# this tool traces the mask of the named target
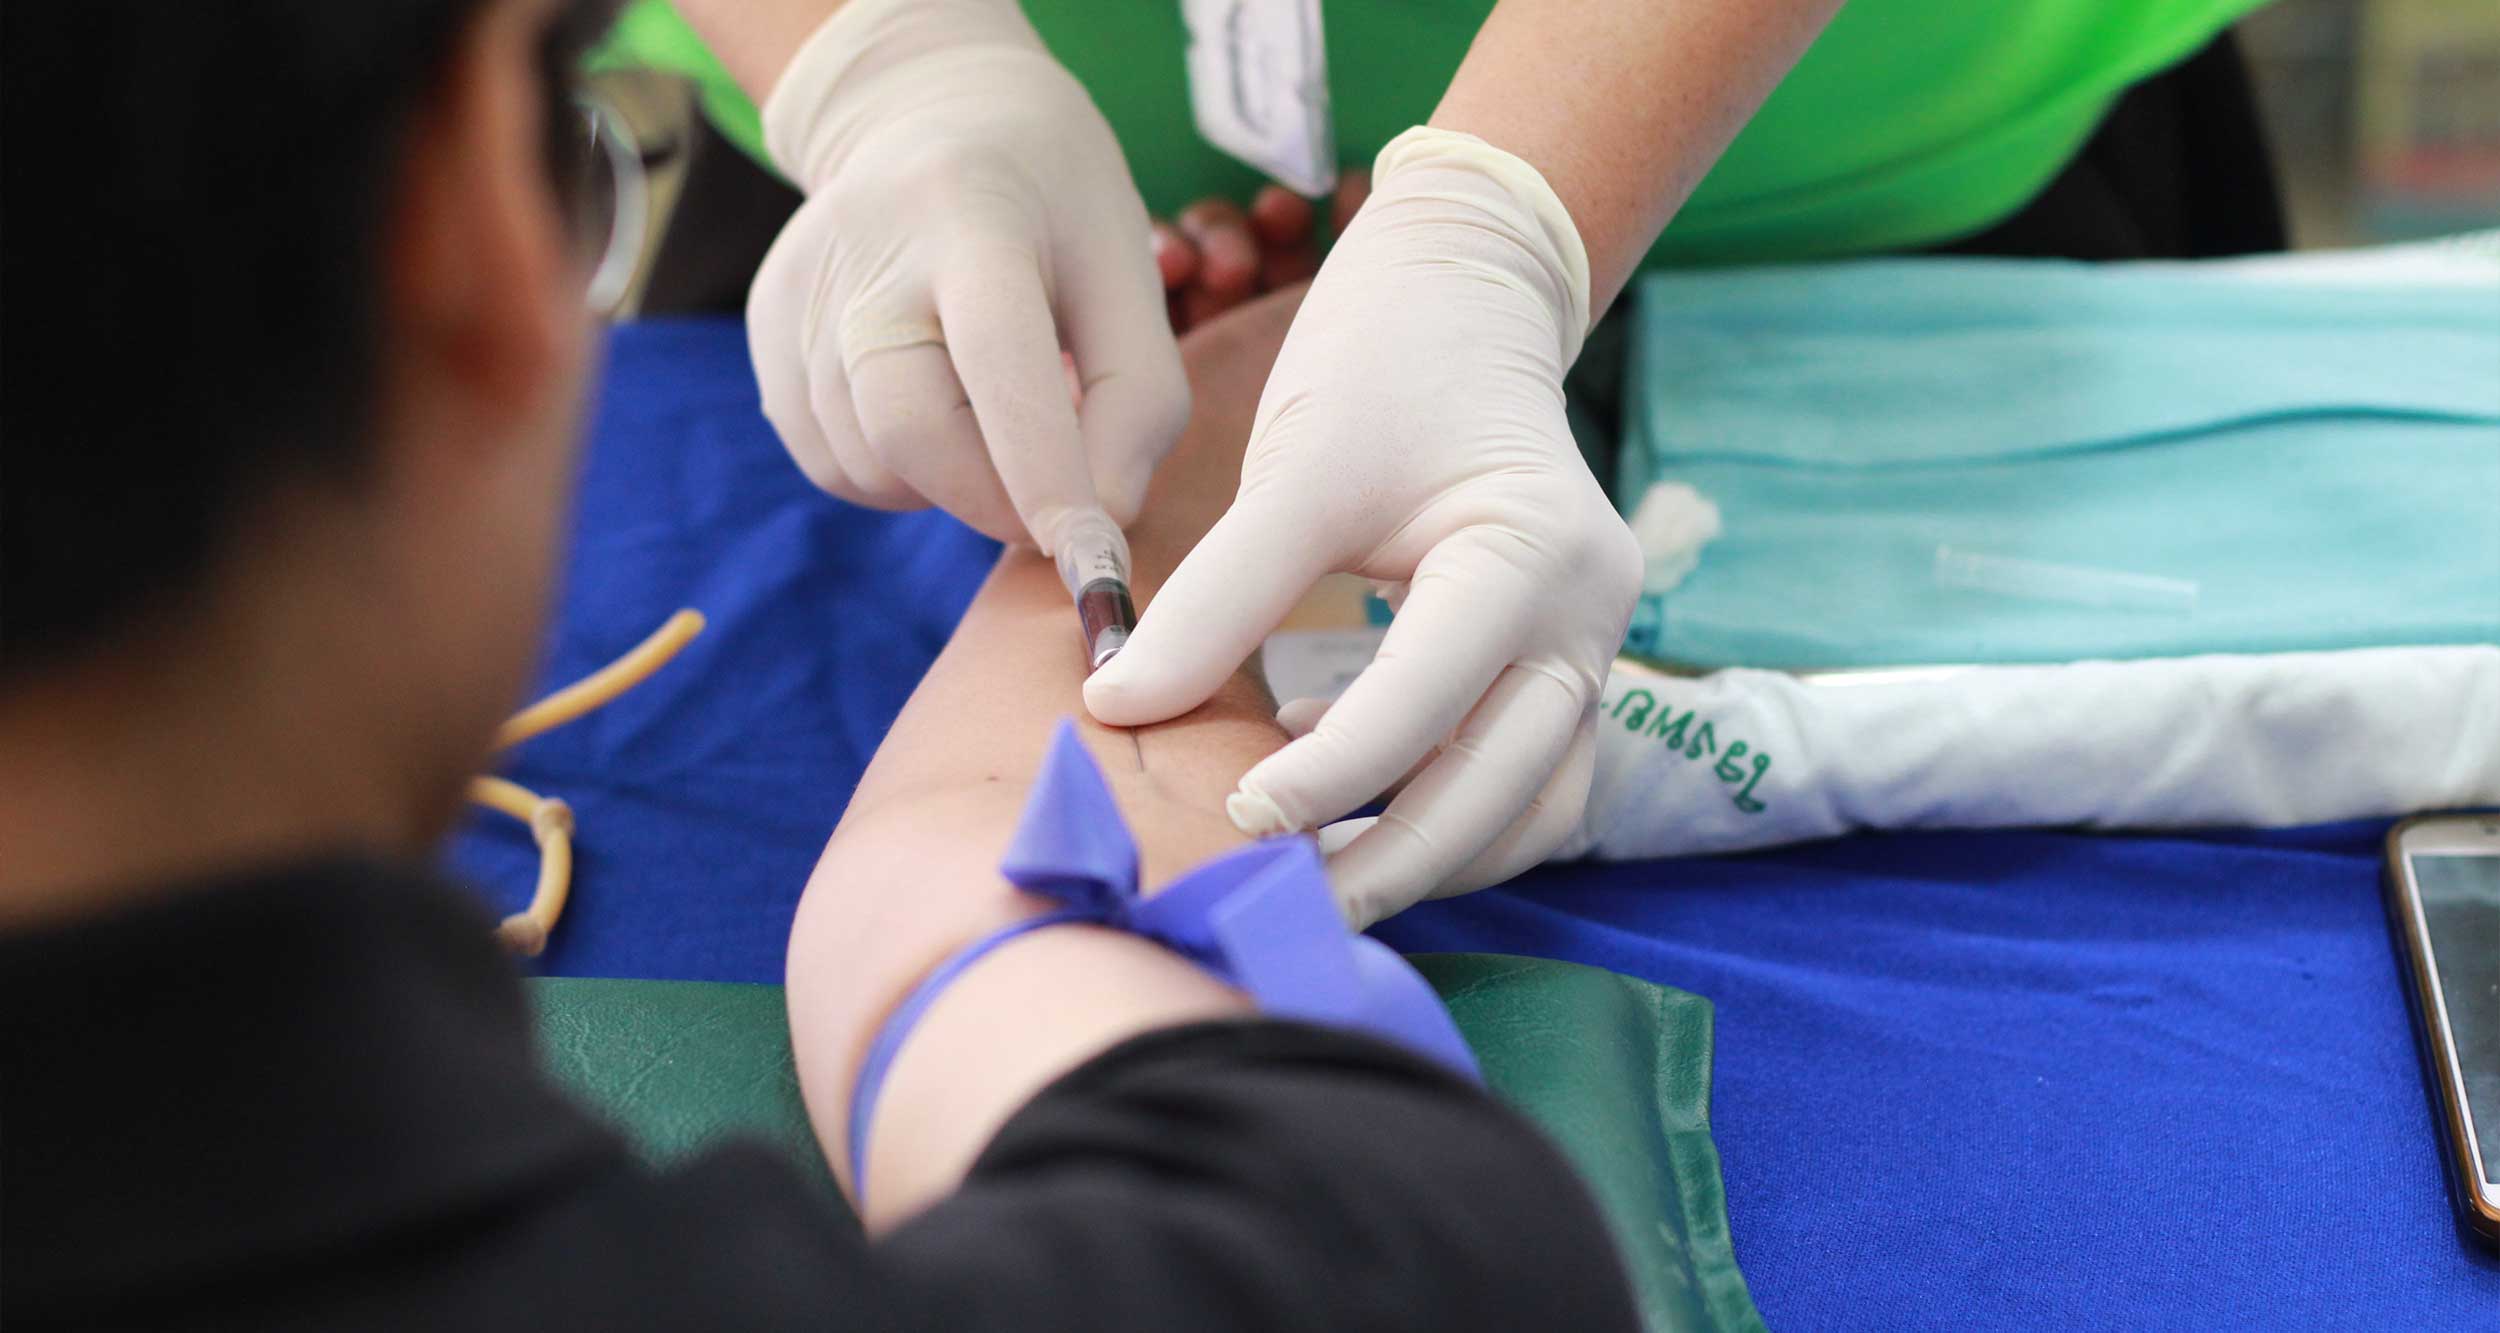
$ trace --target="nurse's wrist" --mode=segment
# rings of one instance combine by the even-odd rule
[[[1427,121],[1428,127],[1471,135],[1531,166],[1572,220],[1583,247],[1590,278],[1591,320],[1603,313],[1619,289],[1631,263],[1654,238],[1654,229],[1638,237],[1632,234],[1648,221],[1626,206],[1627,192],[1620,167],[1610,167],[1602,161],[1601,145],[1588,143],[1567,125],[1517,113],[1461,73]]]
[[[1371,210],[1381,226],[1396,226],[1388,214],[1406,208],[1420,208],[1427,217],[1458,221],[1464,226],[1439,238],[1451,253],[1443,256],[1500,269],[1510,279],[1545,297],[1559,340],[1560,365],[1566,368],[1575,360],[1593,319],[1589,254],[1570,209],[1535,164],[1475,134],[1434,124],[1409,129],[1386,144],[1374,160]],[[1498,235],[1511,244],[1488,247],[1483,242]]]
[[[767,154],[781,171],[805,192],[846,152],[863,124],[911,104],[934,74],[980,59],[1035,60],[1059,68],[1016,0],[844,0],[810,31],[757,99]]]

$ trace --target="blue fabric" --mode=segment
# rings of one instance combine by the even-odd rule
[[[2012,834],[1865,838],[1740,858],[1545,869],[1512,887],[1417,909],[1379,932],[1399,948],[1509,951],[1593,963],[1701,993],[1717,1003],[1716,1129],[1738,1255],[1772,1328],[2492,1328],[2500,1325],[2500,1268],[2475,1265],[2450,1227],[2437,1149],[2377,898],[2375,825],[2261,835],[2158,839]],[[795,898],[866,757],[984,575],[993,547],[941,518],[877,516],[822,499],[801,482],[760,420],[735,324],[630,327],[618,334],[546,683],[561,684],[631,645],[682,603],[700,607],[713,625],[675,664],[606,711],[530,744],[509,771],[578,808],[576,893],[543,964],[554,974],[776,981]],[[535,855],[517,823],[483,815],[451,857],[506,909],[526,897]]]
[[[2029,832],[1865,837],[1741,858],[1549,869],[1516,888],[1409,912],[1382,932],[1405,950],[1506,947],[1587,962],[1689,989],[1713,1000],[1718,1044],[1712,1109],[1737,1257],[1770,1328],[2481,1329],[2500,1327],[2500,1267],[2476,1258],[2457,1235],[2376,885],[2378,825],[2203,838],[2121,838]]]
[[[2237,279],[2180,267],[2093,268],[2059,262],[1929,259],[1647,278],[1639,291],[1618,494],[1628,509],[1655,479],[1689,483],[1720,506],[1726,529],[1682,587],[1646,601],[1632,640],[1637,651],[1701,665],[1826,666],[2026,661],[2500,640],[2500,323],[2500,276],[2481,284],[2355,287]],[[2195,583],[2194,611],[2027,600],[1938,580],[1938,548]]]
[[[710,625],[672,663],[610,706],[521,746],[502,771],[535,790],[570,801],[577,815],[575,887],[545,961],[561,975],[776,980],[795,898],[869,756],[986,575],[998,547],[939,514],[875,514],[830,502],[796,471],[761,416],[742,337],[733,322],[632,325],[615,335],[584,472],[561,603],[546,652],[540,692],[580,678],[634,645],[681,606],[704,611]],[[483,815],[455,848],[453,864],[479,883],[513,887],[516,908],[535,876],[536,852],[525,828],[499,815]]]

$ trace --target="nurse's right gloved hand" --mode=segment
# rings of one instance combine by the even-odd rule
[[[1233,504],[1154,596],[1125,648],[1086,681],[1086,706],[1103,723],[1136,726],[1180,715],[1208,698],[1324,573],[1341,570],[1392,586],[1401,604],[1375,659],[1321,716],[1305,703],[1288,719],[1309,729],[1250,770],[1226,807],[1236,826],[1254,837],[1329,826],[1411,774],[1378,820],[1335,847],[1328,865],[1342,909],[1362,925],[1430,896],[1484,888],[1544,859],[1578,823],[1594,764],[1594,704],[1639,592],[1643,563],[1637,542],[1582,459],[1565,420],[1562,377],[1578,354],[1591,317],[1587,260],[1574,220],[1534,166],[1471,135],[1417,128],[1393,140],[1376,159],[1372,194],[1322,266],[1274,362],[1254,419]]]
[[[1124,525],[1135,517],[1154,469],[1188,416],[1188,393],[1152,253],[1148,217],[1107,124],[1080,85],[1045,49],[1014,0],[851,0],[802,45],[763,108],[768,151],[807,197],[762,264],[750,295],[747,325],[765,412],[802,470],[826,491],[885,510],[939,506],[991,536],[1056,551],[1061,534],[1098,507]],[[1061,349],[1072,354],[1082,402],[1073,405]]]

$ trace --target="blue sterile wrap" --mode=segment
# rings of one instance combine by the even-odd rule
[[[975,963],[1010,940],[1050,926],[1079,923],[1120,930],[1157,942],[1246,994],[1270,1016],[1362,1031],[1394,1042],[1476,1080],[1480,1076],[1472,1054],[1436,994],[1405,960],[1381,943],[1350,931],[1336,907],[1315,842],[1302,835],[1263,839],[1204,862],[1150,897],[1140,895],[1138,851],[1100,770],[1069,720],[1060,721],[1000,870],[1016,887],[1060,902],[1059,909],[1000,928],[943,961],[904,999],[874,1040],[853,1092],[847,1147],[854,1190],[864,1197],[867,1136],[878,1093],[908,1034],[941,992]]]
[[[1645,593],[1629,637],[1633,651],[1691,665],[1783,668],[2033,662],[2495,642],[2500,624],[2500,264],[2434,282],[2392,277],[2305,280],[2212,264],[2086,266],[2059,262],[1937,258],[1648,277],[1639,288],[1617,496],[1628,513],[1656,481],[1686,483],[1716,504],[1725,527],[1685,582]],[[1939,577],[1940,550],[2160,580],[2190,593],[2190,606],[2165,610],[2122,600],[2020,597]]]

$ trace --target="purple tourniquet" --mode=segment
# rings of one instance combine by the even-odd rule
[[[1249,995],[1263,1012],[1282,1018],[1363,1031],[1400,1044],[1472,1079],[1481,1077],[1471,1053],[1438,997],[1408,963],[1388,947],[1348,929],[1335,904],[1314,840],[1298,835],[1256,841],[1200,864],[1150,897],[1140,897],[1138,851],[1099,768],[1069,719],[1061,720],[1000,868],[1019,889],[1063,903],[1059,909],[994,931],[947,958],[910,992],[877,1034],[854,1088],[847,1137],[854,1193],[864,1200],[867,1135],[878,1093],[903,1042],[937,996],[974,963],[1008,941],[1048,926],[1079,922],[1121,930],[1155,941]]]

